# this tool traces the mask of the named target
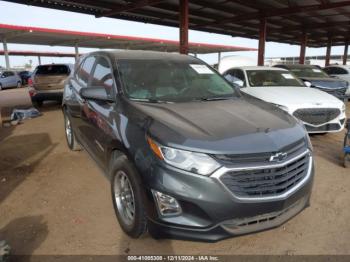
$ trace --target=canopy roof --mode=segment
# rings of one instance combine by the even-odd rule
[[[0,37],[6,38],[7,43],[46,45],[57,46],[75,46],[91,48],[116,49],[148,50],[152,50],[172,52],[178,51],[179,41],[129,36],[83,32],[63,30],[43,28],[2,24],[0,24]],[[256,51],[256,49],[229,45],[223,45],[189,42],[189,48],[191,53],[203,54],[221,52],[248,51]]]
[[[243,0],[189,0],[189,28],[195,30],[259,39],[259,21],[262,17],[267,18],[267,41],[274,41],[284,43],[299,44],[301,35],[305,31],[309,36],[308,46],[319,47],[327,46],[329,35],[333,40],[333,45],[342,45],[346,42],[350,28],[350,1],[336,0],[257,0],[253,1]],[[89,14],[99,17],[108,17],[178,27],[179,25],[179,0],[136,0],[132,1],[116,0],[77,0],[73,1],[67,0],[10,0],[13,2]],[[193,48],[190,52],[194,52]]]
[[[50,57],[74,57],[76,56],[75,53],[58,52],[40,51],[31,51],[13,50],[8,50],[8,54],[12,56],[31,56]],[[0,50],[0,55],[4,55],[5,54],[4,50]]]

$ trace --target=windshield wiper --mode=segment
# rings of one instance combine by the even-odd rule
[[[130,100],[140,102],[155,103],[170,103],[172,102],[161,100],[160,100],[152,98],[130,98]]]
[[[224,100],[228,100],[233,98],[233,96],[223,96],[219,97],[205,97],[199,98],[196,100],[203,101],[213,101]]]

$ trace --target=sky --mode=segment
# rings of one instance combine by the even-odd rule
[[[0,23],[7,24],[70,30],[88,32],[125,35],[176,40],[179,38],[179,32],[177,28],[128,21],[108,18],[95,18],[95,16],[63,11],[17,4],[8,2],[0,1],[0,11],[1,9]],[[257,48],[258,44],[257,40],[222,35],[189,30],[189,41],[228,45],[232,45]],[[296,45],[283,44],[272,42],[267,42],[265,48],[265,57],[298,56],[300,51],[300,47]],[[8,43],[8,50],[31,50],[61,52],[74,52],[74,47],[68,47],[14,44]],[[31,60],[34,66],[39,63],[36,57],[14,57],[10,57],[11,66],[21,66],[27,63]],[[74,62],[74,58],[48,58],[42,57],[42,63],[70,63]],[[198,55],[198,57],[210,64],[216,63],[218,58],[217,54]],[[307,48],[306,55],[325,55],[325,48]],[[232,55],[240,55],[255,58],[257,57],[257,52],[243,52],[225,53],[221,56]],[[332,47],[332,54],[343,54],[343,47]],[[78,52],[83,53],[94,51],[95,49],[80,48]],[[4,66],[5,62],[4,57],[0,55],[0,66]],[[2,46],[0,43],[0,50]]]

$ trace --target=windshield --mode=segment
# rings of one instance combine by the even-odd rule
[[[299,80],[291,73],[287,71],[277,70],[247,70],[247,75],[249,83],[251,87],[262,86],[262,87],[275,86],[296,86],[300,87],[305,85]]]
[[[329,76],[323,71],[321,69],[309,67],[305,67],[307,68],[290,68],[289,70],[295,74],[296,76],[301,78],[306,77],[329,78]]]
[[[169,102],[177,102],[194,100],[227,99],[237,95],[233,87],[214,70],[206,65],[202,64],[198,61],[181,61],[173,59],[141,60],[127,60],[118,60],[118,68],[125,92],[130,99],[162,101]]]
[[[69,74],[69,70],[68,66],[62,65],[46,65],[44,66],[38,66],[36,72],[37,75],[60,75],[62,74],[67,75]]]

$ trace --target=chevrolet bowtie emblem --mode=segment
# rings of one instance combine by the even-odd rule
[[[287,155],[287,153],[278,152],[280,153],[276,153],[276,154],[271,156],[269,159],[270,162],[280,162],[286,159]]]

